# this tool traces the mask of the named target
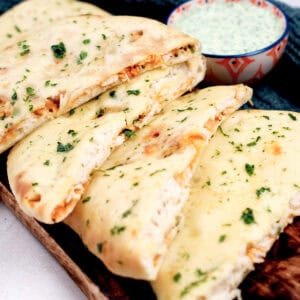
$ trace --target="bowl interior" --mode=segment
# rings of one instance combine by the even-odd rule
[[[271,48],[278,43],[287,36],[289,30],[289,26],[287,18],[285,14],[276,4],[271,1],[267,0],[193,0],[186,2],[176,8],[170,15],[166,23],[171,26],[183,30],[176,25],[176,23],[180,18],[184,18],[197,9],[205,8],[205,6],[209,6],[218,3],[226,4],[231,5],[234,3],[239,3],[246,2],[260,9],[269,10],[276,19],[276,24],[278,20],[278,26],[280,26],[281,34],[271,42],[267,44],[257,48],[250,51],[246,51],[238,52],[233,51],[229,53],[221,52],[223,51],[215,52],[203,51],[203,54],[208,57],[238,57],[255,55],[261,52],[263,52]],[[220,22],[215,26],[222,26]],[[205,26],[205,24],[197,24],[200,26]],[[193,34],[189,32],[185,32],[191,35]],[[260,28],[260,30],[264,30],[264,28]],[[272,30],[272,27],[267,29]]]

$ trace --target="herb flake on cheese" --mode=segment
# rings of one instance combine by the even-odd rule
[[[159,169],[149,174],[151,175],[149,176],[153,176],[161,172],[166,171],[166,170],[164,167],[163,169]]]
[[[175,282],[179,282],[182,276],[180,272],[176,273],[173,277],[173,281]]]
[[[225,241],[226,237],[226,235],[221,235],[219,238],[219,242],[221,243]]]
[[[109,92],[109,95],[111,98],[115,98],[116,96],[116,91],[114,90]]]
[[[258,136],[255,141],[251,142],[246,145],[249,147],[256,146],[258,141],[262,138],[259,136]]]
[[[291,113],[288,113],[288,117],[289,116],[291,120],[296,121],[297,119],[297,117]]]
[[[110,232],[112,236],[118,235],[122,233],[126,228],[125,226],[116,226],[118,225],[114,226],[115,227],[111,228]]]
[[[85,45],[90,43],[92,41],[89,39],[85,39],[81,42],[84,44],[85,44]]]
[[[103,249],[103,247],[104,243],[98,243],[97,245],[97,249],[99,253],[102,253]]]
[[[57,152],[68,152],[70,151],[75,147],[70,143],[65,144],[65,145],[60,142],[57,142]]]
[[[66,48],[63,42],[58,43],[60,44],[52,45],[51,48],[52,52],[54,57],[58,59],[63,59],[65,57],[66,53]]]
[[[263,193],[267,192],[271,192],[271,189],[268,187],[262,187],[256,190],[256,194],[257,198],[260,198]]]
[[[135,132],[132,130],[128,129],[124,129],[122,133],[127,137],[130,138],[134,136],[135,136]]]
[[[137,96],[140,95],[140,90],[127,90],[127,95],[133,95]]]
[[[253,210],[250,208],[246,208],[242,213],[241,218],[246,225],[249,225],[255,223],[255,220]]]
[[[245,170],[249,176],[255,175],[254,174],[255,166],[253,165],[251,165],[247,163],[245,165]]]
[[[43,165],[48,166],[50,165],[50,160],[45,160],[43,164]]]
[[[203,272],[199,269],[197,269],[196,272],[197,277],[199,277],[200,278],[192,282],[186,286],[184,288],[180,293],[180,298],[182,298],[188,294],[194,288],[195,288],[200,285],[206,282],[208,278],[208,274],[205,272]]]

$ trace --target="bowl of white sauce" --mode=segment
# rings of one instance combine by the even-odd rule
[[[271,71],[283,54],[288,39],[289,27],[288,21],[284,12],[274,3],[268,0],[193,0],[184,3],[175,9],[168,18],[167,24],[199,39],[202,45],[202,50],[203,54],[207,59],[207,66],[206,81],[218,84],[249,83],[255,82]]]

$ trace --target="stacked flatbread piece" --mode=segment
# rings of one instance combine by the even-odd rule
[[[189,186],[197,161],[203,150],[221,122],[244,103],[250,99],[252,95],[251,89],[242,85],[235,86],[222,86],[196,91],[171,102],[163,108],[163,112],[152,119],[150,123],[141,129],[132,137],[112,153],[99,170],[95,171],[89,184],[81,200],[66,221],[81,237],[89,249],[104,262],[111,271],[120,275],[141,279],[154,280],[156,276],[169,245],[177,231],[181,216],[180,211],[189,194]]]
[[[199,66],[200,54],[200,46],[198,41],[180,32],[174,30],[154,20],[136,17],[116,16],[102,17],[94,15],[82,15],[57,20],[50,26],[41,26],[35,30],[27,31],[1,49],[0,66],[1,109],[0,114],[0,152],[2,152],[46,121],[63,114],[72,109],[88,101],[112,87],[128,81],[145,72],[162,67],[167,67],[186,62],[194,58],[198,58],[197,71],[204,74],[204,68]],[[194,77],[200,76],[198,72]]]
[[[23,211],[42,222],[50,224],[63,221],[77,232],[88,249],[114,273],[123,276],[151,281],[158,299],[232,299],[239,294],[237,287],[256,262],[261,261],[282,229],[299,213],[299,183],[292,181],[299,175],[297,165],[293,161],[299,151],[296,134],[299,130],[299,115],[290,112],[235,111],[252,98],[252,89],[243,85],[211,87],[183,95],[195,87],[205,76],[205,61],[201,54],[201,46],[197,40],[153,20],[138,17],[112,16],[92,5],[78,1],[58,0],[47,1],[47,7],[38,5],[36,0],[27,0],[0,17],[0,35],[5,41],[1,47],[0,70],[0,153],[17,143],[9,153],[7,168],[10,187]]]
[[[254,268],[254,263],[261,263],[280,232],[300,213],[300,187],[299,183],[300,173],[297,158],[300,152],[299,138],[300,122],[300,114],[283,111],[269,111],[251,110],[237,112],[224,122],[203,153],[193,179],[190,197],[183,210],[186,220],[171,246],[161,268],[157,278],[152,284],[159,299],[233,299],[239,296],[238,286],[246,275]]]

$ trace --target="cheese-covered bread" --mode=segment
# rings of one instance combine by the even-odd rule
[[[199,56],[200,46],[198,41],[157,21],[139,17],[117,16],[102,17],[91,15],[83,15],[58,20],[51,25],[24,33],[1,49],[0,64],[0,153],[5,150],[47,120],[64,113],[80,105],[112,87],[129,80],[144,72],[163,66],[168,66],[183,62]]]
[[[188,196],[189,186],[196,160],[221,121],[240,106],[251,98],[251,89],[242,85],[234,86],[220,86],[196,91],[171,102],[163,108],[163,112],[153,118],[150,123],[138,131],[127,130],[125,134],[130,137],[123,145],[116,149],[100,169],[96,170],[82,198],[65,222],[78,233],[89,250],[101,259],[109,270],[119,275],[136,278],[151,280],[155,278],[167,249],[176,232],[176,228],[180,220],[180,210]]]
[[[169,249],[157,278],[152,284],[154,290],[159,300],[194,299],[226,300],[235,298],[239,294],[238,286],[249,271],[254,268],[254,263],[262,262],[272,244],[287,224],[291,222],[294,216],[300,214],[300,164],[297,158],[300,152],[299,134],[300,130],[300,114],[290,112],[249,110],[236,112],[224,122],[203,153],[194,178],[189,199],[184,207],[185,222]]]
[[[0,39],[3,47],[3,43],[9,43],[12,39],[17,38],[28,30],[35,29],[39,27],[47,25],[50,26],[58,19],[81,14],[91,14],[103,16],[110,15],[107,12],[89,3],[72,0],[42,0],[25,0],[12,8],[0,16]]]
[[[12,191],[21,207],[27,214],[34,217],[43,222],[48,223],[58,222],[65,218],[72,210],[82,195],[85,186],[93,169],[101,165],[115,146],[123,142],[125,136],[121,134],[124,129],[135,129],[148,122],[150,117],[161,110],[162,106],[168,101],[176,98],[196,85],[204,76],[205,65],[202,58],[198,57],[176,65],[150,71],[140,75],[128,82],[104,93],[99,98],[70,111],[66,114],[46,123],[28,136],[13,148],[9,155],[7,168],[9,181]]]

